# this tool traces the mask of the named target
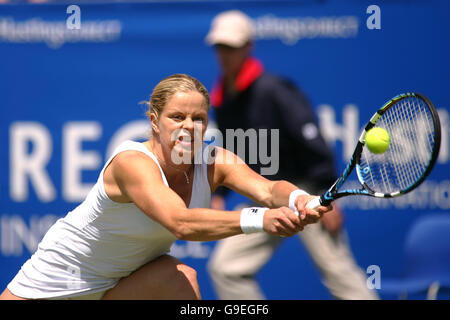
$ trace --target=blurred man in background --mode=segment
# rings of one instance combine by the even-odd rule
[[[320,134],[314,114],[304,94],[291,82],[266,72],[261,61],[252,56],[253,44],[253,26],[250,18],[240,11],[233,10],[221,13],[212,20],[211,28],[206,38],[207,43],[214,47],[222,73],[220,79],[211,92],[211,103],[214,107],[215,115],[218,127],[226,140],[225,129],[279,129],[279,150],[269,150],[269,153],[278,152],[279,168],[275,174],[265,177],[273,180],[286,179],[309,193],[320,194],[332,184],[336,178],[333,157],[331,152]],[[333,296],[338,299],[377,299],[376,293],[367,288],[365,275],[356,264],[349,247],[343,225],[343,218],[338,206],[334,205],[334,209],[323,216],[320,223],[308,226],[298,234],[320,272],[323,282]],[[219,299],[265,299],[264,295],[255,279],[255,275],[268,262],[283,239],[264,233],[236,236],[218,242],[208,264],[208,268]],[[221,189],[212,197],[211,206],[216,209],[225,209],[225,196],[229,189]],[[262,163],[248,163],[253,170],[261,173]],[[250,149],[247,143],[245,149],[247,157]],[[267,143],[268,149],[272,145],[268,136]]]

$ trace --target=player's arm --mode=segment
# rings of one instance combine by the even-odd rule
[[[188,209],[182,199],[171,189],[164,184],[159,169],[154,161],[141,152],[122,152],[114,158],[110,165],[113,178],[124,196],[131,201],[153,220],[159,223],[169,230],[179,239],[198,241],[209,241],[216,240],[242,233],[240,217],[242,212],[236,211],[222,211],[202,208]],[[279,235],[290,236],[301,230],[303,226],[293,212],[289,212],[285,209],[275,209],[265,212],[264,217],[264,230],[270,233]]]
[[[291,193],[299,188],[287,181],[282,180],[276,181],[269,180],[253,171],[245,162],[233,153],[220,147],[216,147],[217,153],[214,164],[214,171],[213,190],[221,185],[228,187],[238,193],[243,195],[257,203],[270,208],[288,207]],[[299,195],[294,202],[303,219],[307,219],[307,222],[315,222],[324,212],[330,210],[322,206],[318,212],[305,208],[305,205],[315,196],[305,195]]]

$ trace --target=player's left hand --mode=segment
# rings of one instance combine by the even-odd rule
[[[306,224],[310,224],[315,223],[321,219],[324,214],[332,210],[332,205],[326,206],[320,206],[315,210],[309,209],[306,205],[312,200],[318,196],[310,195],[299,195],[295,201],[295,205],[299,213],[300,220]]]

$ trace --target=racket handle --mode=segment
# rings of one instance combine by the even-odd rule
[[[320,205],[321,207],[321,197],[317,196],[319,197],[316,197],[307,204],[306,207],[315,211],[316,211],[316,210]]]

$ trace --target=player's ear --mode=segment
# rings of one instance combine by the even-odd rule
[[[158,118],[154,112],[150,113],[150,120],[153,134],[159,134],[159,123]]]

